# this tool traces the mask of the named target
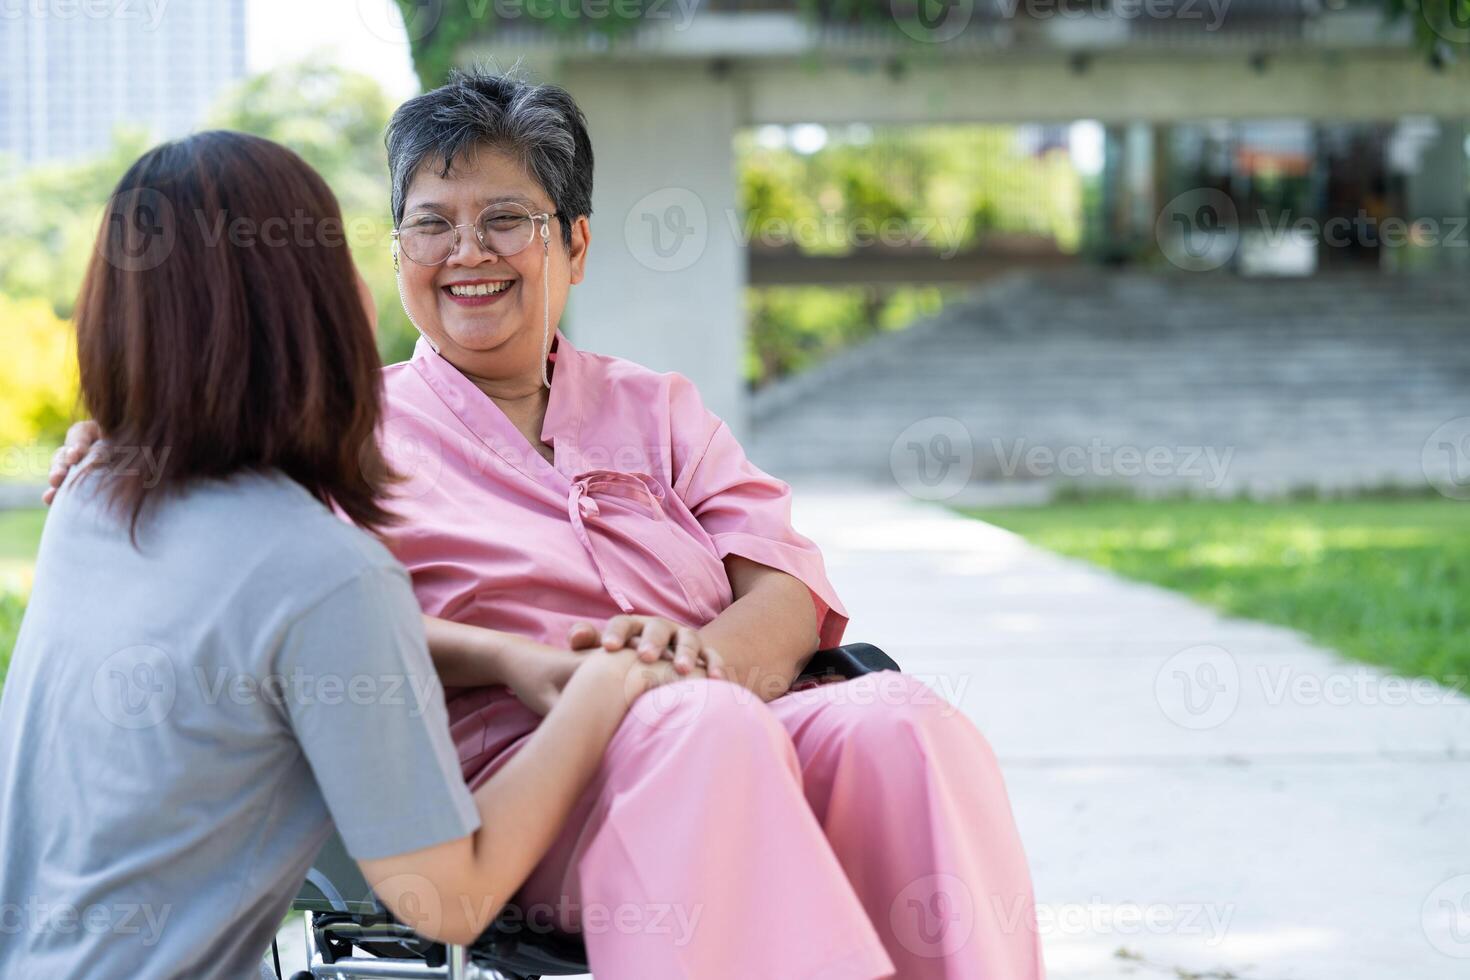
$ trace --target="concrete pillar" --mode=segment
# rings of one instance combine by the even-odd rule
[[[1124,147],[1126,156],[1124,179],[1126,183],[1127,207],[1126,231],[1131,251],[1136,254],[1152,236],[1158,207],[1165,202],[1155,199],[1155,179],[1156,163],[1153,127],[1150,123],[1134,121],[1126,126]]]
[[[739,437],[747,434],[743,377],[746,259],[738,233],[738,194],[732,140],[741,119],[741,101],[731,80],[702,63],[568,66],[555,79],[575,96],[587,116],[595,158],[592,240],[586,280],[572,290],[567,313],[568,334],[579,347],[624,357],[658,370],[677,370],[696,382],[708,407],[727,421]]]
[[[1151,127],[1151,178],[1151,191],[1152,211],[1155,219],[1162,208],[1174,195],[1172,191],[1174,176],[1174,123],[1159,123]]]
[[[1149,122],[1109,123],[1105,128],[1104,167],[1101,177],[1101,201],[1103,238],[1098,253],[1105,262],[1131,262],[1152,241],[1159,203],[1155,194],[1155,160],[1153,127]]]
[[[1463,270],[1470,266],[1470,228],[1464,226],[1470,209],[1467,205],[1466,121],[1462,118],[1438,119],[1438,136],[1424,144],[1415,169],[1410,172],[1406,184],[1406,219],[1429,219],[1437,231],[1438,244],[1427,249],[1425,254],[1412,263],[1414,268],[1426,271]]]

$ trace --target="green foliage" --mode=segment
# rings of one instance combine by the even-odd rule
[[[944,257],[980,245],[989,231],[1051,238],[1063,251],[1076,252],[1082,240],[1083,183],[1065,152],[1026,153],[1018,144],[1015,126],[934,126],[859,130],[857,136],[838,127],[828,145],[810,155],[758,145],[755,133],[741,133],[736,142],[745,228],[755,246],[784,244],[779,229],[799,229],[789,237],[804,254],[844,255],[878,241],[902,247],[930,248]]]
[[[740,133],[736,142],[742,206],[742,231],[753,248],[793,247],[805,255],[848,255],[866,247],[928,249],[941,259],[981,244],[985,234],[996,231],[1050,238],[1063,250],[1076,251],[1082,237],[1081,181],[1064,153],[1050,151],[1039,158],[1020,151],[1014,126],[831,130],[832,142],[809,155],[760,145],[754,132]],[[869,286],[843,288],[783,287],[752,289],[747,296],[749,340],[745,375],[755,387],[803,369],[843,348],[938,311],[943,291],[934,287],[882,290]]]
[[[24,599],[16,593],[5,591],[0,586],[0,690],[3,690],[3,685],[24,611]]]
[[[38,167],[0,179],[10,218],[0,233],[0,322],[6,323],[6,357],[0,361],[0,448],[8,447],[4,477],[33,481],[40,478],[46,453],[33,448],[58,443],[77,408],[74,338],[68,323],[94,244],[103,206],[122,174],[149,145],[140,134],[122,130],[107,153],[86,161]],[[213,113],[209,125],[255,133],[290,146],[321,172],[340,200],[353,255],[373,293],[379,316],[378,341],[385,363],[406,358],[417,335],[401,308],[389,249],[391,226],[383,132],[391,107],[377,83],[365,76],[310,64],[249,79],[225,97]]]
[[[288,145],[320,171],[340,201],[354,258],[371,287],[379,313],[379,346],[386,362],[406,358],[416,334],[401,308],[389,249],[391,226],[383,132],[392,107],[375,81],[365,76],[313,63],[250,78],[224,97],[208,121],[211,126],[251,132]],[[139,133],[122,130],[107,153],[86,161],[37,167],[0,180],[0,188],[9,209],[8,222],[0,231],[0,294],[16,299],[40,298],[60,317],[69,318],[94,245],[103,206],[120,177],[149,144]],[[0,445],[16,439],[19,427],[42,439],[54,437],[62,415],[35,414],[37,406],[59,404],[52,398],[16,411],[9,396],[11,382],[0,367],[7,391],[0,391]],[[27,358],[25,344],[40,343],[33,331],[13,341],[7,331],[8,356],[12,365]],[[25,378],[26,388],[52,390],[61,376]],[[33,323],[38,315],[29,307],[25,322]]]
[[[77,383],[73,333],[68,323],[58,317],[45,299],[14,300],[0,292],[0,322],[5,325],[5,350],[0,362],[0,446],[59,443],[68,424],[74,419],[77,400]],[[35,478],[34,472],[3,474]]]
[[[908,221],[911,217],[911,208],[884,180],[870,161],[863,159],[847,158],[838,166],[836,176],[846,215],[851,218],[867,218],[876,223]]]
[[[982,509],[970,514],[1021,534],[1043,547],[1091,561],[1127,576],[1181,591],[1229,613],[1294,627],[1349,656],[1412,676],[1429,676],[1449,684],[1464,683],[1470,674],[1470,508],[1459,501],[1432,498],[1306,501],[1274,503],[1242,501],[1091,501],[1028,509]]]
[[[1385,24],[1397,23],[1409,17],[1419,47],[1435,64],[1450,57],[1465,57],[1470,54],[1470,0],[1381,0]]]
[[[401,307],[391,257],[391,218],[387,164],[383,134],[393,108],[377,82],[367,76],[329,66],[309,63],[252,77],[225,97],[212,115],[212,125],[258,134],[292,148],[321,173],[340,201],[355,262],[370,286],[379,315],[378,346],[386,364],[404,359],[410,354],[417,334]]]
[[[414,18],[427,16],[419,11],[421,0],[397,0],[408,31],[415,71],[426,90],[444,84],[451,68],[463,63],[464,48],[475,40],[490,36],[499,20],[497,13],[516,13],[516,21],[542,26],[551,32],[564,35],[579,32],[613,38],[635,29],[650,9],[671,11],[670,5],[660,0],[592,0],[576,5],[559,0],[509,0],[498,5],[490,0],[470,0],[462,4],[438,0],[427,7],[437,15],[429,30],[420,30]]]
[[[0,511],[0,581],[28,583],[30,567],[33,563],[44,525],[47,511],[39,506],[39,501],[35,508]]]
[[[816,202],[808,192],[804,161],[795,154],[765,151],[751,151],[740,154],[737,170],[743,208],[748,216],[758,219],[780,219],[790,223],[813,218],[819,213]]]
[[[110,152],[86,161],[33,168],[0,178],[0,196],[6,201],[7,219],[0,231],[0,293],[15,297],[39,297],[46,300],[59,317],[70,317],[79,285],[92,255],[103,206],[119,178],[148,145],[144,137],[135,131],[119,129]]]
[[[935,313],[942,307],[943,292],[936,287],[905,287],[883,292],[869,285],[837,288],[797,286],[749,289],[746,297],[748,337],[745,371],[747,381],[756,388],[784,376],[802,371],[838,351],[868,339],[883,331],[901,329],[919,317]]]
[[[44,522],[44,510],[0,511],[0,688],[3,682],[25,606],[25,598],[29,591],[33,565]]]
[[[210,114],[209,126],[257,134],[292,148],[324,176],[346,213],[387,215],[387,163],[383,137],[393,107],[376,81],[368,76],[313,62],[309,62],[250,77],[225,95]]]
[[[669,17],[670,5],[656,0],[588,0],[574,5],[556,0],[516,0],[499,8],[489,0],[469,0],[463,4],[437,0],[425,6],[421,0],[396,0],[406,24],[411,24],[409,39],[416,71],[425,89],[442,85],[451,68],[464,62],[468,46],[492,35],[499,22],[498,13],[514,11],[517,21],[538,24],[557,34],[581,33],[611,39],[630,32],[655,10]],[[809,24],[852,24],[889,32],[896,43],[893,58],[897,64],[932,55],[932,46],[917,39],[926,36],[928,19],[920,16],[926,6],[929,18],[943,12],[935,0],[791,0],[791,7]],[[1465,53],[1470,35],[1470,0],[1381,0],[1385,25],[1411,17],[1418,45],[1428,59],[1438,62],[1455,50]],[[415,18],[429,17],[432,11],[433,23],[429,30],[421,30]],[[811,59],[814,65],[821,65],[820,56]]]

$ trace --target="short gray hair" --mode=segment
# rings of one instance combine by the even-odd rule
[[[546,191],[559,215],[563,244],[570,246],[572,220],[592,213],[593,155],[584,115],[570,94],[557,85],[529,83],[509,74],[474,68],[451,71],[447,84],[406,101],[393,114],[386,133],[394,226],[402,221],[407,190],[419,167],[429,161],[441,167],[441,176],[447,176],[456,159],[484,145],[519,159],[529,174]]]

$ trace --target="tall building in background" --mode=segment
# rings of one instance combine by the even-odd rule
[[[141,127],[162,140],[197,128],[223,89],[245,74],[245,0],[148,0],[127,4],[61,4],[39,0],[13,0],[0,6],[0,154],[12,166],[83,157],[106,149],[118,125]]]

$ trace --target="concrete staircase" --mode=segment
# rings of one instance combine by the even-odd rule
[[[1146,492],[1176,488],[1199,493],[1276,492],[1303,485],[1338,489],[1391,484],[1423,486],[1441,440],[1425,444],[1444,423],[1470,415],[1470,282],[1367,275],[1289,280],[1242,279],[1232,276],[1071,271],[1017,276],[976,290],[934,318],[849,351],[808,373],[756,394],[749,451],[757,463],[787,479],[898,483],[925,495],[911,471],[931,444],[965,469],[963,440],[969,439],[969,467],[961,492],[976,497],[1045,496],[1064,483],[1128,483]]]

